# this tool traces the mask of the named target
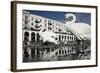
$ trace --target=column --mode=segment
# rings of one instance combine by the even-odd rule
[[[62,55],[62,49],[60,50],[61,52],[61,57]]]
[[[73,34],[73,42],[75,42],[75,39]]]
[[[67,51],[68,53],[69,55],[69,46]]]
[[[31,48],[28,48],[29,59],[30,57],[31,59]]]
[[[37,57],[37,49],[35,47],[35,57]]]
[[[51,48],[50,47],[49,52],[51,52]]]
[[[44,56],[47,52],[45,48],[43,55],[44,53]]]
[[[59,49],[57,52],[57,56],[59,56]]]
[[[40,53],[40,57],[42,57],[42,51],[38,52]]]
[[[31,31],[29,31],[29,41],[31,41]]]
[[[65,56],[65,49],[63,49],[64,52],[63,53]]]
[[[65,50],[65,56],[66,54],[66,48]]]

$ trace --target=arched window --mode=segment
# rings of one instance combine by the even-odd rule
[[[64,54],[64,50],[62,50],[62,54]]]
[[[40,39],[40,36],[38,32],[37,34],[37,41],[41,40]]]
[[[34,24],[32,21],[31,25],[33,26]]]
[[[69,36],[67,37],[68,39],[69,42]]]
[[[62,39],[63,41],[63,37],[64,37],[62,34]]]
[[[61,41],[61,35],[59,35],[59,41]]]
[[[65,36],[65,41],[66,39],[66,34]]]
[[[34,42],[35,42],[35,33],[33,31],[31,34],[31,41]]]
[[[26,32],[24,34],[24,44],[27,45],[27,42],[29,41],[28,37],[29,39],[29,34],[30,33]]]
[[[29,34],[30,33],[26,32],[24,34],[24,41],[28,40],[29,36]]]
[[[65,49],[65,53],[66,55],[66,51]]]
[[[70,40],[71,42],[72,38],[70,35]]]
[[[61,50],[59,50],[59,54],[61,54]]]
[[[68,52],[69,54],[69,50],[68,48]]]

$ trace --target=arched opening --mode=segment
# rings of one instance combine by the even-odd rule
[[[40,40],[40,36],[38,32],[37,34],[37,40],[39,43]]]
[[[29,38],[29,34],[30,33],[26,32],[24,34],[24,40],[28,39]]]
[[[69,42],[69,35],[67,38]]]
[[[65,41],[66,39],[66,34],[65,36]]]
[[[62,54],[64,54],[64,50],[62,50]]]
[[[72,37],[72,42],[73,40],[73,35]]]
[[[66,55],[66,51],[65,49],[65,53]]]
[[[58,52],[54,53],[56,54],[57,57]]]
[[[72,41],[72,37],[70,35],[70,41]]]
[[[61,54],[61,50],[59,50],[59,54]]]
[[[31,34],[31,41],[32,43],[35,42],[35,33],[33,31]]]
[[[61,40],[61,35],[59,35],[59,43]]]
[[[33,48],[31,48],[31,57],[35,57],[35,49]]]
[[[68,48],[68,53],[69,55],[70,51]]]
[[[64,37],[62,34],[62,41]]]
[[[24,42],[26,46],[27,44],[28,40],[29,41],[28,37],[29,39],[29,34],[30,33],[26,32],[24,34]]]

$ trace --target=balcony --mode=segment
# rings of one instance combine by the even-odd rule
[[[49,22],[48,25],[52,25],[53,24]]]

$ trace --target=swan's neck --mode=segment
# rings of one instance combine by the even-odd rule
[[[66,24],[71,23],[69,24],[74,23],[75,23],[76,19],[76,16],[73,14],[66,14],[65,21]],[[66,19],[70,18],[68,17],[72,17],[72,20],[71,21],[67,21]]]

